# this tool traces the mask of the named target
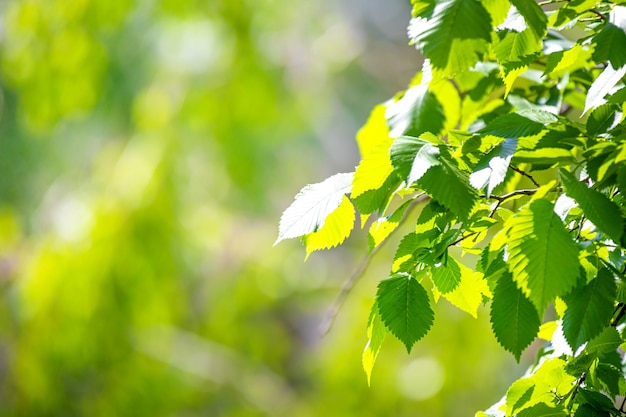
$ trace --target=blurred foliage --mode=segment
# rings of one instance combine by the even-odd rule
[[[337,170],[351,170],[358,159],[352,137],[374,104],[404,87],[419,66],[418,56],[405,44],[409,3],[365,2],[243,1],[15,0],[0,3],[0,86],[2,94],[0,136],[0,416],[254,416],[435,415],[464,415],[496,401],[500,386],[511,382],[520,368],[497,347],[486,320],[467,320],[443,302],[437,307],[441,322],[410,357],[400,353],[403,346],[390,342],[368,387],[359,359],[366,336],[361,324],[371,303],[370,294],[387,267],[374,264],[345,304],[328,336],[320,336],[317,325],[358,260],[359,247],[311,257],[304,268],[298,243],[272,249],[279,213],[303,182],[311,182]]]

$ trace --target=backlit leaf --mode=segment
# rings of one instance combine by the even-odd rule
[[[492,295],[489,289],[487,282],[483,277],[482,273],[474,271],[463,264],[458,264],[461,274],[461,279],[459,283],[453,291],[441,295],[455,306],[471,315],[472,317],[477,318],[478,308],[483,301],[485,297],[490,298]]]
[[[564,295],[576,285],[579,273],[578,248],[565,228],[559,217],[553,212],[553,204],[543,199],[538,199],[525,206],[515,215],[507,221],[507,229],[509,257],[507,263],[517,285],[533,303],[540,315],[544,313],[545,308],[555,297]]]
[[[387,332],[384,324],[380,318],[380,317],[376,303],[372,307],[368,323],[367,332],[368,341],[364,349],[362,356],[362,364],[367,376],[368,386],[371,382],[371,376],[374,365],[379,352]]]
[[[437,266],[432,267],[430,271],[433,282],[438,291],[444,294],[451,292],[458,286],[461,281],[461,270],[458,264],[454,259],[450,257],[445,264],[441,264]]]
[[[404,135],[409,136],[418,136],[426,132],[437,134],[444,128],[445,118],[442,107],[435,95],[428,90],[427,85],[418,85],[407,90],[401,99],[387,107],[386,116],[390,129],[389,136],[396,138]]]
[[[354,226],[355,218],[355,210],[351,201],[344,195],[341,203],[337,209],[327,216],[322,227],[318,230],[305,236],[304,241],[308,258],[313,251],[332,248],[342,243],[350,234]]]
[[[323,226],[327,216],[337,209],[344,200],[345,194],[350,193],[352,187],[353,173],[341,173],[333,176],[320,183],[305,186],[296,196],[294,202],[284,211],[279,224],[279,234],[275,244],[285,239],[299,237],[317,231]]]

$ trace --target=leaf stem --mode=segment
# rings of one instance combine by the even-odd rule
[[[521,190],[516,190],[500,196],[495,195],[491,195],[487,197],[486,195],[481,196],[481,197],[486,198],[490,198],[496,200],[501,203],[502,202],[508,199],[518,195],[531,195],[535,194],[537,190],[535,189],[519,189]]]

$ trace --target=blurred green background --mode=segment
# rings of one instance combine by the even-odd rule
[[[352,171],[359,158],[353,137],[373,106],[404,89],[420,66],[420,56],[407,42],[405,29],[410,15],[409,1],[149,0],[13,0],[0,2],[0,416],[465,416],[496,402],[524,367],[500,349],[489,330],[488,309],[484,307],[477,321],[440,300],[433,330],[409,356],[398,341],[386,339],[369,388],[361,364],[368,313],[378,280],[387,276],[391,253],[382,251],[351,293],[327,336],[320,335],[319,322],[367,250],[367,237],[360,231],[343,248],[314,255],[304,264],[304,247],[295,239],[272,248],[280,215],[303,184],[320,181],[336,172]]]

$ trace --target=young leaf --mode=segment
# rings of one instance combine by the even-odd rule
[[[414,17],[409,26],[409,36],[414,44],[421,49],[434,68],[443,70],[447,74],[452,74],[467,69],[478,61],[478,54],[484,52],[491,38],[492,27],[491,22],[491,17],[479,0],[444,0],[437,3],[428,19],[422,16]]]
[[[368,384],[370,386],[373,367],[387,332],[378,312],[377,306],[375,303],[372,307],[369,318],[367,331],[368,341],[362,355],[362,364],[367,376]]]
[[[427,333],[433,323],[434,317],[426,290],[411,276],[407,274],[395,274],[379,283],[376,300],[380,316],[387,329],[399,339],[406,346],[407,352],[411,351],[412,346]]]
[[[352,187],[353,173],[341,173],[330,177],[323,182],[305,186],[296,196],[294,202],[286,209],[281,217],[279,225],[279,234],[275,244],[285,239],[299,237],[316,231],[322,227],[328,215],[337,209],[343,201],[345,194],[350,193]]]
[[[518,362],[523,351],[535,339],[541,324],[541,320],[533,304],[515,284],[510,273],[502,273],[493,295],[493,301],[491,307],[491,321],[493,331],[499,343],[507,350],[513,354]]]
[[[509,257],[507,263],[515,281],[525,294],[532,301],[540,315],[554,298],[566,294],[576,284],[579,273],[578,248],[563,225],[560,219],[553,211],[553,204],[543,199],[538,199],[525,206],[515,215],[507,221],[508,231],[507,230]]]
[[[595,190],[589,188],[584,184],[576,180],[576,178],[566,170],[562,168],[560,172],[561,179],[566,188],[566,193],[576,201],[582,209],[588,219],[615,242],[619,242],[622,235],[624,226],[623,221],[619,207],[603,194]]]
[[[438,291],[444,294],[451,292],[458,286],[461,281],[461,270],[457,262],[453,258],[449,257],[446,263],[431,268],[431,277]]]
[[[504,73],[508,73],[512,70],[528,66],[538,57],[542,49],[543,44],[529,28],[521,32],[517,32],[512,30],[498,32],[498,40],[494,45],[493,50],[499,63],[503,69]]]
[[[320,229],[316,231],[304,236],[304,241],[308,258],[313,251],[325,249],[329,249],[341,244],[350,234],[354,226],[355,218],[355,210],[353,205],[349,199],[344,195],[341,203],[338,208],[334,210],[331,214],[326,217],[324,224]]]
[[[401,99],[387,107],[386,116],[390,129],[389,136],[396,138],[404,135],[409,136],[418,136],[426,132],[437,134],[443,129],[445,122],[445,118],[442,107],[435,95],[428,90],[428,86],[424,84],[409,88]]]
[[[599,335],[608,324],[613,313],[616,290],[616,286],[612,275],[608,270],[603,268],[599,272],[597,277],[588,284],[574,289],[571,293],[564,297],[567,307],[563,320],[563,331],[566,339],[574,352],[578,347]]]
[[[475,189],[470,186],[468,176],[446,159],[441,158],[442,165],[437,165],[428,170],[418,182],[418,185],[436,200],[448,209],[462,220],[466,220],[471,212],[478,199],[478,195]]]

